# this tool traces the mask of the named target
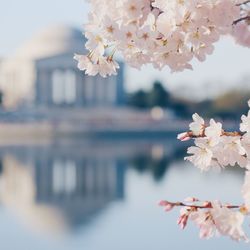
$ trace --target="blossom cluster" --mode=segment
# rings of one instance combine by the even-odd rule
[[[188,225],[188,221],[192,221],[196,225],[197,225],[200,231],[200,238],[208,239],[214,236],[220,235],[224,236],[228,236],[232,239],[238,241],[248,241],[248,238],[245,233],[243,229],[243,223],[245,218],[246,210],[244,206],[235,206],[228,204],[223,205],[220,201],[207,202],[202,202],[195,198],[189,198],[184,201],[187,203],[173,203],[166,201],[162,201],[158,204],[163,207],[164,207],[165,211],[169,211],[176,207],[182,207],[180,211],[180,216],[177,222],[179,226],[183,229]]]
[[[204,119],[197,114],[193,114],[193,122],[190,123],[188,132],[185,132],[178,135],[178,139],[184,141],[194,139],[195,146],[190,146],[186,152],[190,155],[184,159],[191,162],[202,171],[207,171],[215,167],[222,169],[229,166],[238,166],[245,169],[245,181],[242,190],[242,194],[244,202],[242,206],[233,206],[229,204],[224,205],[217,201],[211,202],[207,201],[202,203],[196,198],[191,198],[186,200],[187,204],[181,203],[174,203],[163,201],[159,204],[165,207],[165,211],[170,211],[173,207],[182,206],[181,213],[178,223],[184,229],[188,220],[193,221],[200,229],[200,237],[205,238],[209,238],[217,234],[231,237],[234,240],[248,240],[242,228],[245,216],[250,215],[250,110],[247,115],[242,115],[239,128],[239,132],[226,132],[222,127],[222,123],[217,122],[212,118],[207,125]],[[250,100],[248,104],[250,108]]]
[[[76,55],[75,58],[79,63],[78,65],[79,69],[90,75],[95,75],[99,73],[104,77],[114,74],[119,67],[114,58],[114,54],[118,52],[130,66],[140,69],[143,65],[151,63],[156,69],[161,69],[167,66],[173,71],[181,71],[185,69],[192,69],[191,60],[196,57],[199,61],[204,61],[207,55],[211,54],[214,49],[214,43],[218,41],[222,35],[229,34],[233,34],[238,42],[245,45],[249,42],[249,34],[245,14],[247,3],[237,0],[195,0],[191,1],[177,0],[90,0],[92,7],[92,11],[89,15],[89,23],[85,25],[85,35],[88,40],[86,44],[86,49],[90,52],[86,55]]]
[[[224,131],[222,127],[222,123],[217,122],[213,119],[210,120],[209,124],[206,124],[203,118],[198,115],[197,113],[193,115],[193,122],[189,126],[190,131],[182,133],[178,135],[178,139],[184,141],[189,139],[194,138],[194,142],[195,146],[189,147],[187,152],[191,155],[185,158],[185,159],[191,162],[198,168],[203,171],[207,171],[214,167],[220,168],[224,168],[228,166],[233,166],[237,165],[241,167],[241,168],[250,169],[250,110],[247,116],[243,115],[242,117],[242,121],[240,124],[240,132],[228,132]],[[250,101],[249,104],[250,107]]]

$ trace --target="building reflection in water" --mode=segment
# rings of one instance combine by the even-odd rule
[[[0,187],[0,197],[2,205],[19,217],[34,230],[38,230],[44,232],[58,232],[75,229],[79,226],[91,220],[113,202],[124,199],[125,173],[129,165],[140,171],[150,170],[156,179],[160,179],[164,174],[170,163],[176,156],[174,152],[172,143],[168,146],[160,144],[148,143],[127,143],[123,144],[109,143],[98,143],[80,145],[76,143],[64,144],[56,144],[44,146],[20,146],[0,147],[1,166]]]

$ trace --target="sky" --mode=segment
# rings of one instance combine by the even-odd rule
[[[140,88],[150,88],[154,80],[158,79],[164,82],[165,87],[176,92],[179,94],[199,98],[212,96],[216,93],[222,92],[226,89],[233,86],[240,88],[250,85],[250,50],[236,45],[232,39],[225,38],[216,45],[215,53],[203,63],[193,62],[194,70],[171,74],[169,70],[165,69],[161,72],[154,70],[150,66],[145,67],[140,71],[128,68],[126,76],[126,87],[129,92]],[[84,0],[75,0],[71,1],[67,0],[24,0],[20,1],[14,0],[0,0],[0,30],[1,34],[0,41],[0,57],[7,57],[12,54],[20,46],[39,30],[47,26],[54,24],[65,24],[74,26],[82,29],[83,25],[87,20],[87,14],[89,10],[89,4]]]

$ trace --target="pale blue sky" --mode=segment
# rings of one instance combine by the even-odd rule
[[[127,79],[127,89],[132,90],[141,87],[149,87],[152,80],[158,78],[164,80],[168,88],[173,89],[177,89],[181,92],[188,94],[193,93],[193,91],[188,91],[188,87],[182,87],[184,83],[189,83],[189,86],[198,86],[196,94],[216,91],[224,88],[227,84],[232,85],[245,77],[250,77],[250,50],[238,46],[230,39],[225,39],[217,45],[215,52],[206,62],[201,64],[197,63],[194,64],[194,71],[185,71],[184,73],[170,74],[168,69],[161,72],[153,70],[149,67],[140,72],[133,70],[128,70]],[[1,34],[0,45],[0,57],[6,57],[14,52],[17,47],[18,47],[29,38],[38,30],[55,23],[63,23],[72,25],[81,28],[82,24],[86,21],[89,8],[88,4],[83,0],[75,0],[71,1],[67,0],[24,0],[20,1],[14,0],[7,1],[1,0],[0,17],[0,30]],[[245,83],[245,85],[250,85],[250,80]],[[212,85],[207,83],[213,82]]]

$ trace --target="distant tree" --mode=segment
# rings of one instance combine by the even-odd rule
[[[150,107],[158,106],[161,107],[168,107],[169,105],[170,93],[164,88],[162,83],[159,81],[155,81],[152,89],[149,93],[148,98],[148,102]]]
[[[215,116],[220,116],[221,118],[236,119],[240,119],[241,114],[243,113],[247,113],[248,109],[246,102],[248,101],[250,92],[246,91],[241,90],[243,91],[231,91],[220,96],[214,100],[212,108],[213,113],[211,115]]]
[[[170,103],[171,95],[163,86],[163,84],[159,81],[155,81],[151,90],[147,91],[141,90],[141,89],[131,94],[128,99],[128,104],[134,107],[141,108],[151,108],[157,106],[165,108],[165,107],[169,107]]]
[[[147,108],[148,106],[148,93],[143,90],[140,90],[136,91],[137,92],[131,94],[128,99],[128,104],[131,106],[139,108]]]

